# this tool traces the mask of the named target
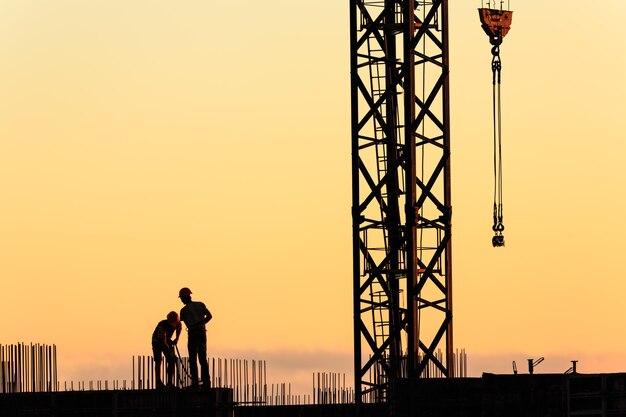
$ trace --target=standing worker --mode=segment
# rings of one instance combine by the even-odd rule
[[[174,310],[167,314],[167,320],[161,320],[157,325],[152,335],[152,347],[155,366],[155,372],[156,388],[161,389],[165,388],[161,376],[162,353],[166,359],[167,387],[174,387],[173,383],[176,359],[174,348],[178,341],[182,328],[178,314]],[[171,339],[175,332],[175,340]]]
[[[188,348],[190,365],[191,381],[191,387],[195,388],[199,387],[197,359],[200,363],[202,382],[202,388],[210,388],[210,383],[209,370],[206,351],[206,324],[212,319],[212,315],[203,302],[191,301],[191,296],[192,292],[189,288],[185,287],[179,290],[179,297],[185,305],[180,312],[180,318],[185,324],[188,330]]]

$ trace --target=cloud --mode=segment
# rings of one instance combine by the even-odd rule
[[[223,360],[236,359],[248,361],[250,373],[252,361],[265,361],[267,385],[291,387],[292,394],[311,394],[318,373],[335,373],[348,386],[353,387],[353,362],[352,351],[344,350],[302,349],[234,349],[222,347],[209,352],[210,359],[219,358]],[[528,359],[536,360],[543,356],[543,361],[535,367],[535,373],[563,373],[572,366],[572,360],[577,360],[577,371],[581,373],[605,373],[622,372],[626,363],[626,353],[619,352],[589,353],[578,352],[562,353],[532,353],[520,351],[491,353],[468,353],[468,377],[480,377],[483,373],[512,374],[514,361],[519,373],[528,373]],[[115,353],[96,357],[84,355],[71,361],[71,366],[62,365],[69,362],[68,358],[59,361],[59,378],[62,388],[65,381],[121,381],[131,381],[133,373],[132,363],[132,354]],[[181,348],[181,354],[186,355],[186,349]],[[146,366],[152,366],[151,362],[146,362]]]
[[[353,361],[351,351],[312,350],[290,349],[245,350],[223,349],[225,350],[218,349],[215,355],[227,358],[236,358],[265,360],[270,367],[275,370],[288,371],[310,371],[343,372],[352,371]]]
[[[352,352],[339,350],[276,349],[251,350],[217,349],[215,355],[224,358],[235,358],[251,360],[265,360],[267,368],[267,385],[285,383],[287,387],[291,386],[291,393],[308,395],[312,392],[317,373],[332,373],[340,375],[341,382],[345,379],[347,386],[353,386],[353,365]]]
[[[248,371],[252,373],[252,361],[265,361],[267,382],[268,386],[285,384],[286,389],[291,389],[292,394],[308,394],[312,392],[314,376],[318,373],[334,373],[340,375],[341,380],[345,380],[347,385],[352,386],[353,373],[352,351],[303,349],[268,349],[252,350],[220,348],[209,352],[210,367],[213,368],[212,362],[215,357],[216,363],[214,372],[218,374],[218,359],[222,359],[222,364],[234,359],[248,362]],[[121,387],[123,381],[127,381],[128,387],[133,377],[133,355],[117,352],[104,355],[92,356],[85,354],[75,355],[61,354],[59,358],[59,379],[62,390],[67,381],[68,387],[72,380],[76,388],[78,382],[85,383],[87,387],[90,381],[109,381],[109,385],[114,381],[118,381]],[[145,367],[151,367],[153,362],[146,360]],[[186,349],[181,347],[181,355],[186,355]]]

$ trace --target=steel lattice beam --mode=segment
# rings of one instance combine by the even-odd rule
[[[453,376],[452,335],[451,228],[447,0],[384,0],[378,1],[350,0],[351,81],[353,257],[355,382],[357,401],[386,401],[393,392],[394,382],[404,377]]]

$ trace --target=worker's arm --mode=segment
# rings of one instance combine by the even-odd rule
[[[172,342],[172,345],[176,345],[178,342],[179,338],[182,328],[181,322],[179,322],[176,327],[175,334],[175,338]]]
[[[159,326],[157,332],[156,338],[161,345],[162,347],[167,348],[169,345],[169,341],[167,336],[167,332],[163,328]]]
[[[207,323],[212,319],[212,315],[211,313],[205,305],[205,320],[204,318],[205,323]]]

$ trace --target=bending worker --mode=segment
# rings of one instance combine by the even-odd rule
[[[161,374],[162,354],[166,357],[167,387],[173,387],[174,374],[175,370],[176,356],[174,352],[174,346],[178,341],[182,328],[178,315],[174,310],[167,314],[167,320],[161,320],[157,325],[152,335],[152,347],[155,366],[156,389],[162,389],[166,386],[162,383]],[[175,340],[171,339],[175,332]]]
[[[179,297],[185,305],[180,312],[180,318],[185,324],[188,330],[188,346],[190,366],[191,382],[191,387],[195,388],[199,387],[198,372],[198,366],[197,361],[199,361],[201,370],[202,384],[202,388],[210,388],[210,380],[206,349],[206,324],[212,319],[212,315],[203,302],[191,301],[191,296],[192,292],[189,288],[185,287],[179,291]]]

